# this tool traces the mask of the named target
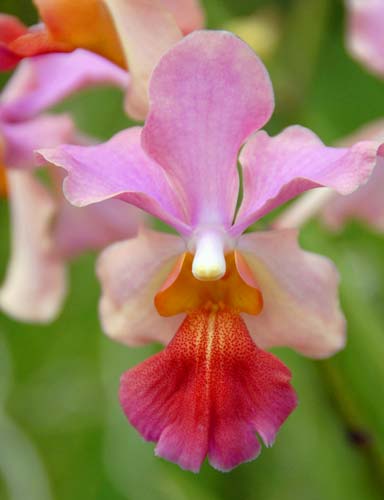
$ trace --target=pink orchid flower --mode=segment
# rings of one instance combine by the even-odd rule
[[[2,93],[0,99],[0,163],[2,171],[6,173],[8,195],[10,200],[12,240],[12,252],[5,279],[0,291],[0,307],[9,314],[20,320],[44,322],[52,320],[58,314],[66,292],[65,261],[86,250],[101,248],[114,241],[134,235],[137,230],[137,219],[133,209],[116,200],[110,200],[100,205],[81,210],[72,206],[65,200],[59,187],[63,178],[55,168],[48,169],[51,182],[51,191],[35,177],[35,159],[33,151],[38,148],[58,145],[63,142],[74,142],[85,141],[77,134],[69,116],[42,114],[44,110],[83,87],[98,84],[110,84],[126,89],[129,79],[126,72],[96,55],[79,50],[69,54],[55,54],[36,57],[22,62]]]
[[[346,43],[349,50],[352,55],[372,72],[382,76],[384,75],[384,2],[381,0],[345,0],[347,11]]]
[[[187,33],[203,26],[203,13],[197,0],[82,0],[76,2],[72,0],[33,0],[44,23],[28,29],[16,18],[6,15],[0,15],[0,69],[10,69],[22,58],[50,52],[70,52],[77,48],[87,49],[106,58],[130,72],[131,82],[128,88],[126,106],[129,114],[138,119],[144,119],[147,111],[147,85],[152,69],[162,54]]]
[[[135,127],[121,132],[104,144],[88,147],[66,145],[40,152],[40,157],[68,170],[64,185],[65,196],[76,206],[92,205],[112,198],[128,202],[163,220],[178,231],[182,237],[146,230],[136,238],[110,246],[100,257],[97,270],[102,283],[101,316],[105,331],[114,338],[132,345],[156,340],[168,344],[165,350],[125,373],[121,379],[120,400],[127,417],[146,440],[157,442],[156,454],[197,472],[206,456],[218,470],[228,470],[257,456],[261,448],[256,432],[267,446],[271,445],[280,426],[296,406],[296,396],[290,384],[291,372],[274,356],[262,350],[278,345],[291,347],[305,355],[319,358],[331,355],[344,345],[344,321],[337,298],[338,275],[330,260],[299,249],[296,231],[273,231],[242,235],[245,229],[269,211],[305,190],[318,186],[329,186],[346,195],[366,180],[375,164],[377,147],[368,141],[346,148],[328,148],[308,129],[292,125],[273,138],[260,129],[270,119],[274,105],[273,89],[265,67],[248,46],[230,33],[202,31],[189,35],[163,56],[153,73],[150,84],[150,110],[144,128]],[[239,190],[238,158],[242,167],[243,195],[238,211]]]

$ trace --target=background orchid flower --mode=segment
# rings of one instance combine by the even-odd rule
[[[114,200],[83,210],[77,209],[68,204],[59,188],[63,176],[51,167],[48,171],[51,183],[51,190],[35,176],[35,166],[34,149],[44,146],[53,146],[65,142],[85,141],[77,133],[68,115],[50,115],[40,113],[75,91],[92,84],[112,84],[126,89],[129,79],[126,72],[98,56],[79,49],[71,54],[53,54],[24,60],[3,91],[0,100],[0,112],[1,162],[6,177],[12,220],[12,252],[5,280],[0,290],[0,307],[10,315],[26,321],[51,321],[57,314],[65,296],[66,288],[65,261],[85,250],[101,248],[111,242],[135,234],[137,221],[135,211]]]
[[[130,68],[131,82],[127,96],[127,110],[134,118],[143,119],[147,111],[147,85],[152,69],[162,54],[186,33],[203,26],[203,15],[198,0],[151,0],[143,2],[142,0],[84,0],[77,2],[70,0],[34,0],[44,25],[28,29],[15,19],[9,16],[0,16],[0,27],[3,34],[0,39],[0,68],[8,69],[21,58],[49,52],[71,51],[77,48],[87,49],[105,57],[123,68]]]
[[[351,54],[359,61],[371,71],[382,76],[384,73],[384,2],[381,0],[345,0],[347,12],[346,41],[347,46]]]
[[[163,220],[179,232],[182,237],[145,230],[131,241],[116,243],[104,251],[97,266],[102,285],[101,318],[107,334],[130,345],[157,340],[169,345],[165,350],[125,373],[121,379],[120,398],[125,414],[146,440],[157,442],[156,454],[179,464],[182,468],[198,471],[206,455],[215,469],[228,470],[257,456],[261,448],[255,432],[270,446],[279,428],[296,405],[296,396],[290,385],[290,372],[278,359],[263,350],[278,345],[289,346],[307,356],[319,358],[331,355],[344,345],[344,321],[337,299],[338,275],[330,260],[299,249],[296,231],[273,231],[242,235],[245,229],[272,209],[307,189],[326,185],[346,195],[365,182],[375,164],[377,145],[364,141],[347,148],[327,148],[313,132],[300,126],[289,127],[273,138],[261,130],[272,114],[274,103],[271,83],[263,64],[244,42],[227,32],[202,31],[191,34],[164,55],[155,69],[150,84],[150,111],[144,128],[135,127],[121,132],[104,144],[88,147],[65,145],[39,152],[41,158],[68,170],[63,189],[68,200],[76,206],[87,206],[113,198],[128,202]],[[243,174],[243,199],[236,213],[239,195],[238,154]]]
[[[384,231],[384,202],[383,198],[384,184],[384,167],[383,160],[384,152],[380,146],[384,140],[384,120],[377,120],[362,127],[349,136],[337,142],[341,146],[350,146],[359,141],[369,140],[375,142],[379,148],[377,166],[366,184],[347,196],[341,196],[331,189],[325,190],[314,190],[303,195],[273,221],[273,228],[278,229],[298,228],[302,226],[310,219],[317,216],[322,220],[327,227],[335,231],[340,230],[349,221],[354,219],[365,223],[380,232]]]

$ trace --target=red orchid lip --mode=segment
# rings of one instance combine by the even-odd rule
[[[197,473],[207,455],[212,466],[219,470],[228,471],[241,463],[255,458],[260,452],[261,446],[256,436],[258,434],[267,446],[271,445],[279,428],[296,406],[296,395],[289,383],[291,376],[290,371],[274,356],[260,349],[254,344],[240,315],[230,310],[200,309],[188,315],[167,348],[124,374],[121,380],[120,400],[126,416],[146,440],[157,442],[155,454],[179,464],[183,468]]]

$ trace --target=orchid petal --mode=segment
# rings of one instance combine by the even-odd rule
[[[292,125],[275,137],[271,137],[264,131],[257,133],[250,139],[241,153],[240,160],[243,166],[244,176],[244,197],[232,232],[237,235],[261,217],[286,201],[307,190],[316,187],[327,186],[343,194],[351,193],[367,180],[376,163],[378,144],[370,141],[360,142],[349,148],[326,147],[314,133],[303,127]]]
[[[379,158],[377,166],[368,182],[350,195],[346,196],[340,196],[334,195],[321,211],[320,216],[327,226],[334,230],[340,230],[345,223],[351,219],[359,220],[368,224],[380,232],[384,232],[384,204],[383,200],[384,182],[384,160]]]
[[[63,261],[57,253],[51,235],[51,226],[56,207],[51,197],[41,184],[35,180],[30,172],[8,170],[7,174],[9,194],[11,204],[12,228],[12,252],[5,281],[0,290],[0,307],[10,315],[20,320],[26,321],[49,322],[57,315],[66,294],[66,277]]]
[[[100,304],[101,321],[105,332],[114,339],[131,345],[135,345],[155,341],[166,343],[171,339],[181,322],[181,315],[165,318],[159,315],[154,305],[154,296],[161,287],[174,264],[179,254],[185,250],[183,241],[175,236],[142,229],[138,237],[122,242],[115,243],[102,252],[98,260],[97,273],[102,285],[102,296]]]
[[[12,69],[19,61],[20,57],[9,48],[9,43],[26,32],[26,28],[16,17],[5,14],[0,14],[0,70],[4,71]]]
[[[160,0],[153,0],[146,2],[139,0],[104,0],[110,11],[121,40],[132,80],[127,95],[126,106],[128,114],[138,119],[142,119],[146,116],[148,103],[147,90],[149,79],[155,65],[163,54],[182,37],[175,20],[168,10],[164,8]]]
[[[72,204],[80,207],[112,198],[119,198],[144,210],[172,225],[181,232],[188,232],[188,227],[184,221],[185,217],[175,189],[170,183],[163,169],[149,158],[142,149],[140,144],[141,128],[133,127],[119,133],[105,143],[92,146],[83,146],[63,145],[56,149],[39,151],[39,158],[64,168],[69,173],[64,182],[64,191],[67,198]]]
[[[0,133],[4,142],[4,163],[10,168],[32,168],[36,166],[36,160],[34,154],[34,149],[46,147],[53,147],[63,142],[67,142],[72,140],[74,132],[74,126],[72,121],[68,115],[43,115],[38,117],[24,122],[16,123],[0,123]]]
[[[383,76],[384,74],[384,2],[381,0],[346,0],[347,13],[346,42],[348,48],[351,54],[373,72]]]
[[[251,269],[263,296],[263,311],[257,316],[244,315],[248,327],[257,345],[263,348],[278,346],[288,346],[307,356],[321,358],[329,356],[342,348],[345,343],[345,321],[340,309],[338,299],[338,274],[333,264],[326,258],[301,250],[297,243],[297,232],[293,230],[280,230],[243,235],[240,239],[239,249],[246,259]]]
[[[80,49],[68,54],[47,54],[22,61],[16,72],[9,81],[2,94],[0,114],[6,120],[24,120],[30,118],[63,100],[71,94],[91,85],[114,85],[123,89],[127,88],[129,80],[128,73],[107,60],[93,53]]]
[[[161,0],[162,4],[172,13],[176,21],[176,22],[183,34],[187,34],[195,30],[203,28],[204,22],[204,16],[203,11],[198,0]]]
[[[62,201],[55,223],[54,233],[56,245],[63,257],[70,258],[89,250],[101,249],[114,242],[132,237],[136,235],[138,229],[139,211],[133,207],[119,200],[112,199],[93,205],[80,208],[72,206],[65,200]]]
[[[68,50],[78,48],[83,48],[95,52],[119,65],[124,67],[124,59],[119,38],[116,32],[114,24],[108,9],[103,0],[83,0],[79,1],[67,0],[33,0],[46,27],[46,32],[50,43],[60,43]],[[28,51],[28,44],[21,42],[17,47],[19,52]],[[49,42],[46,46],[49,50]]]
[[[272,113],[274,103],[271,84],[266,70],[258,58],[244,42],[227,32],[198,31],[188,36],[169,51],[160,61],[153,73],[150,84],[150,112],[143,130],[143,146],[150,156],[164,168],[178,186],[183,186],[188,212],[192,215],[191,224],[221,224],[227,227],[231,225],[238,196],[239,182],[237,170],[237,160],[238,150],[250,133],[263,126]]]
[[[166,349],[125,373],[121,378],[120,401],[127,417],[146,440],[157,442],[155,454],[178,464],[184,469],[198,472],[206,455],[212,466],[221,471],[229,471],[241,463],[256,458],[262,448],[256,436],[256,431],[268,447],[272,444],[279,428],[296,406],[296,396],[289,383],[291,375],[288,369],[274,356],[259,349],[252,341],[242,318],[233,311],[211,311],[204,309],[189,313]]]

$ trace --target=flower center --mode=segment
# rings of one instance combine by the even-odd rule
[[[171,316],[184,312],[189,313],[198,309],[204,309],[211,310],[224,309],[256,315],[261,312],[263,304],[262,295],[244,257],[237,251],[233,251],[224,256],[225,272],[220,279],[213,281],[202,281],[196,278],[193,272],[193,266],[196,260],[191,253],[184,253],[178,260],[163,286],[155,297],[155,305],[160,315],[165,316]]]

